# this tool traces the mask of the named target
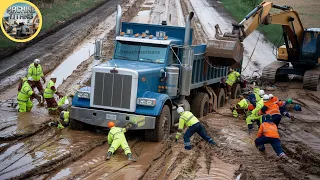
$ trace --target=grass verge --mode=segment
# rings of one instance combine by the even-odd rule
[[[256,5],[263,1],[260,0],[220,0],[224,6],[227,11],[231,14],[233,18],[239,22],[252,10],[254,9]],[[276,41],[278,37],[282,34],[282,29],[280,25],[265,25],[256,29],[263,33],[270,42],[276,45],[278,45]]]

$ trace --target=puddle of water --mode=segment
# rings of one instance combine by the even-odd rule
[[[71,174],[70,168],[67,168],[62,170],[53,177],[52,176],[51,180],[58,180],[63,178],[66,177]]]
[[[143,11],[139,11],[136,17],[135,16],[133,20],[132,20],[133,22],[142,23],[148,23],[150,18],[150,12],[152,11],[148,10],[141,10]]]

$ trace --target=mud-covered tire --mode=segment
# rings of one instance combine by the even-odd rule
[[[80,131],[84,130],[84,123],[73,119],[70,119],[70,128],[74,130],[79,130]]]
[[[159,117],[157,117],[155,124],[155,129],[151,130],[145,130],[145,139],[148,141],[159,142],[169,137],[170,133],[171,119],[171,113],[170,109],[168,105],[164,105],[164,106]]]
[[[240,94],[241,96],[241,87],[239,83],[237,83],[232,86],[231,94],[231,98],[233,99],[237,99]]]
[[[209,111],[209,97],[207,93],[202,92],[198,92],[195,97],[192,103],[191,107],[191,111],[196,117],[200,118],[207,115]]]
[[[222,88],[221,87],[218,93],[217,100],[217,104],[218,108],[225,106],[226,100],[225,101],[226,95],[225,90]]]

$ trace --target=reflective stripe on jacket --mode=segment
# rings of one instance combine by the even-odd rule
[[[55,86],[55,83],[51,80],[50,80],[47,85],[47,86],[44,91],[44,98],[50,98],[54,97],[54,93],[57,91],[55,90],[50,89]]]
[[[240,75],[240,73],[236,71],[232,71],[234,72],[229,73],[227,77],[226,83],[231,86],[234,84]]]
[[[115,140],[125,140],[125,135],[123,134],[127,131],[126,130],[125,128],[116,127],[112,127],[109,132],[108,135],[108,143],[111,144],[113,144],[111,143]]]
[[[28,77],[32,77],[34,80],[35,81],[39,81],[42,76],[44,76],[42,68],[40,64],[39,63],[37,67],[34,66],[34,63],[33,63],[29,65],[28,73]]]
[[[28,82],[25,82],[22,87],[19,93],[18,94],[17,100],[23,102],[27,102],[30,97],[33,93],[32,89]]]
[[[179,120],[179,125],[178,129],[182,130],[184,128],[184,124],[185,125],[189,127],[197,123],[198,122],[200,121],[192,114],[192,113],[188,111],[185,111],[181,113]]]
[[[62,111],[60,114],[60,119],[65,122],[68,123],[69,121],[69,111]]]
[[[258,132],[257,137],[266,136],[266,137],[275,138],[280,138],[276,124],[275,124],[271,122],[265,122],[261,124]]]

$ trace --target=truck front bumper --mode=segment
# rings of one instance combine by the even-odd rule
[[[154,129],[155,125],[156,117],[150,116],[146,116],[134,114],[125,113],[119,112],[115,112],[104,110],[91,109],[87,108],[76,107],[72,106],[71,108],[70,117],[72,119],[86,123],[92,125],[103,127],[108,127],[108,122],[112,121],[113,122],[114,122],[116,126],[123,127],[129,122],[134,122],[132,123],[137,124],[131,129]]]

